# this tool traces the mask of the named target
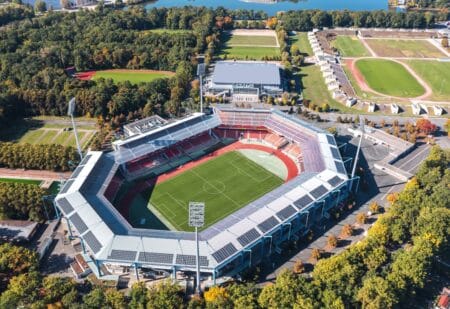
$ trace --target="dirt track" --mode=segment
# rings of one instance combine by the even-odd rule
[[[9,178],[26,179],[45,180],[58,181],[62,178],[68,179],[72,172],[56,172],[40,170],[32,170],[16,169],[0,168],[0,178]]]

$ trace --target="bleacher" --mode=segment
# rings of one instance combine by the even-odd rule
[[[253,111],[243,111],[238,109],[234,109],[230,110],[223,109],[218,111],[218,114],[221,120],[223,125],[230,127],[243,128],[247,127],[254,128],[264,128],[265,122],[270,116],[270,112],[266,111],[257,112]]]
[[[111,180],[111,181],[106,189],[104,193],[104,196],[111,202],[113,202],[119,189],[122,184],[124,180],[123,178],[117,175],[115,175]]]
[[[286,147],[284,147],[282,151],[286,154],[292,158],[298,163],[302,161],[302,154],[301,149],[297,144],[293,143],[289,143]]]
[[[265,136],[264,141],[277,149],[279,149],[289,143],[286,139],[281,136],[271,133],[270,133]]]

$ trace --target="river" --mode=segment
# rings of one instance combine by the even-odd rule
[[[388,0],[308,0],[290,1],[268,0],[182,0],[157,0],[143,4],[148,9],[155,7],[176,7],[188,5],[197,6],[215,7],[222,6],[229,9],[246,9],[261,10],[270,15],[274,15],[280,11],[307,9],[336,10],[342,10],[346,9],[351,10],[388,10]],[[59,0],[45,0],[48,7],[52,7],[55,9],[60,8]],[[33,4],[35,0],[24,0],[24,2]]]

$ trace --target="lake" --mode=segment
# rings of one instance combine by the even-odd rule
[[[143,4],[148,9],[155,7],[173,7],[189,5],[194,6],[199,6],[214,7],[222,6],[229,9],[246,9],[261,10],[270,15],[274,15],[279,11],[306,9],[339,10],[388,10],[388,0],[310,0],[288,1],[266,0],[179,0],[158,0]],[[59,0],[44,0],[47,2],[47,6],[55,9],[60,8],[60,4]],[[24,0],[25,3],[33,4],[35,0]]]

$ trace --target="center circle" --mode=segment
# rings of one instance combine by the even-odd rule
[[[203,189],[206,193],[211,194],[220,194],[224,192],[226,188],[225,184],[223,182],[214,180],[213,181],[205,182],[203,184]]]

